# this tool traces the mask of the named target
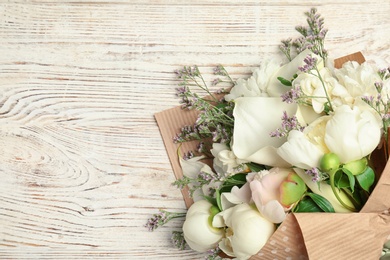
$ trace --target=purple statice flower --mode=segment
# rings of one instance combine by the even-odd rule
[[[271,132],[270,135],[272,137],[277,137],[279,138],[287,136],[290,131],[293,130],[303,131],[304,129],[304,127],[299,123],[297,118],[295,115],[291,117],[290,118],[285,110],[283,113],[281,127],[276,130]]]
[[[298,101],[301,97],[302,96],[302,92],[300,88],[298,87],[293,87],[288,91],[284,93],[281,97],[283,102],[285,102],[289,104],[294,103],[298,103]]]
[[[172,234],[171,239],[174,246],[180,250],[185,250],[187,246],[187,244],[184,238],[184,236],[183,232],[177,231],[173,231]]]
[[[200,171],[198,175],[198,177],[202,182],[206,183],[210,183],[212,181],[217,179],[216,176],[213,175],[209,173],[204,171]]]
[[[367,103],[372,105],[374,101],[374,97],[372,96],[362,96],[361,99]]]
[[[220,260],[224,259],[220,257],[219,254],[221,253],[221,249],[217,246],[215,249],[211,249],[207,251],[208,255],[205,258],[205,260]]]
[[[215,78],[211,83],[212,86],[215,86],[221,82],[221,79],[217,78]]]
[[[300,71],[306,73],[315,68],[317,62],[317,58],[315,57],[313,57],[309,54],[304,60],[304,65],[297,68],[300,70]]]
[[[174,218],[181,218],[186,216],[186,213],[175,213],[163,210],[160,209],[160,212],[156,214],[154,214],[152,218],[150,218],[144,226],[150,231],[153,231],[159,227],[164,225]]]
[[[186,160],[188,160],[194,157],[194,155],[193,151],[189,151],[183,155],[183,159]]]
[[[310,169],[305,171],[306,174],[312,177],[312,181],[315,182],[317,182],[321,181],[320,173],[318,169],[319,168],[314,167]]]
[[[383,82],[375,82],[374,85],[378,93],[381,93],[383,89]]]
[[[306,174],[312,177],[312,181],[317,183],[321,181],[325,180],[329,177],[327,173],[325,173],[321,172],[318,168],[314,167],[310,169],[305,171]]]

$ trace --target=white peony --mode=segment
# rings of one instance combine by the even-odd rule
[[[253,207],[245,203],[235,206],[219,213],[215,216],[221,215],[225,223],[217,223],[213,222],[213,226],[222,227],[227,226],[225,237],[219,242],[219,246],[222,251],[231,257],[235,257],[238,259],[248,259],[254,254],[258,253],[275,231],[275,225],[266,219]],[[224,224],[221,226],[217,225],[219,224]]]
[[[357,107],[351,108],[347,106],[342,106],[336,110],[334,114],[326,125],[326,133],[324,139],[325,142],[330,151],[338,155],[342,163],[347,163],[356,160],[358,160],[370,154],[378,145],[380,141],[381,135],[382,122],[380,120],[377,116],[367,110],[362,111]]]
[[[205,200],[201,200],[194,203],[189,209],[186,215],[185,221],[183,225],[183,231],[184,237],[188,245],[194,250],[200,252],[205,252],[211,249],[214,249],[218,243],[222,238],[224,233],[222,229],[214,228],[216,227],[211,226],[210,216],[212,217],[210,210],[212,206],[212,204]]]

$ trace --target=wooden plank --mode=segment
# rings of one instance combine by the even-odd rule
[[[179,229],[181,222],[177,221],[152,233],[147,232],[143,225],[159,208],[175,211],[185,211],[185,206],[180,191],[170,185],[175,179],[153,114],[179,104],[174,95],[177,82],[173,71],[184,65],[198,64],[208,82],[213,79],[212,68],[217,64],[223,64],[234,78],[247,77],[260,60],[269,55],[277,55],[279,40],[296,35],[293,26],[304,23],[303,13],[317,2],[292,0],[278,1],[233,0],[169,1],[150,0],[82,1],[14,1],[0,2],[0,145],[0,259],[47,258],[165,259],[198,259],[202,257],[191,251],[174,250],[169,239],[171,229]],[[339,57],[349,53],[361,51],[368,61],[379,60],[383,65],[390,64],[390,29],[388,25],[389,3],[381,1],[336,1],[324,0],[317,6],[329,29],[327,47],[332,57]]]

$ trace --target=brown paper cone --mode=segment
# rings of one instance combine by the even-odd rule
[[[385,240],[390,233],[389,216],[375,213],[339,213],[335,214],[329,213],[300,213],[295,215],[296,218],[302,231],[304,241],[309,258],[318,260],[339,259],[379,259]]]
[[[390,192],[388,192],[390,185],[390,164],[388,163],[377,185],[370,198],[360,213],[341,214],[321,213],[305,213],[289,214],[286,219],[279,227],[260,252],[251,259],[334,259],[378,259],[381,250],[386,238],[390,233],[390,225],[389,216],[381,213],[390,208]],[[179,106],[171,109],[155,114],[155,118],[159,127],[176,179],[182,178],[183,174],[180,165],[177,151],[179,145],[173,143],[173,138],[184,125],[193,125],[196,119],[197,111],[182,110]],[[359,52],[335,60],[335,67],[340,68],[345,61],[354,61],[361,63],[365,61],[363,55]],[[183,153],[196,149],[197,142],[183,143],[180,149]],[[188,188],[182,191],[187,208],[193,203],[188,193]]]

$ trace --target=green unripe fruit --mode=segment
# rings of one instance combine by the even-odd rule
[[[320,167],[323,172],[328,172],[330,171],[338,168],[340,164],[340,161],[339,156],[333,153],[326,153],[322,158],[320,162]]]

